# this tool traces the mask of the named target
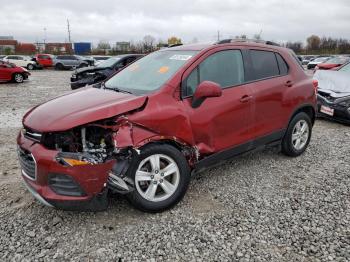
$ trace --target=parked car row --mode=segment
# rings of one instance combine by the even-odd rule
[[[69,69],[80,67],[92,66],[97,65],[102,61],[110,58],[112,56],[90,56],[68,55],[60,55],[56,56],[49,54],[38,54],[33,57],[21,55],[0,55],[0,61],[10,62],[16,64],[17,66],[21,66],[26,68],[30,70],[37,69],[52,67],[58,70]]]
[[[350,61],[350,57],[348,55],[344,55],[322,56],[307,55],[305,56],[301,56],[302,58],[302,65],[306,66],[308,70],[314,69],[317,70],[319,69],[324,70],[328,70],[333,68],[335,69],[346,63]]]

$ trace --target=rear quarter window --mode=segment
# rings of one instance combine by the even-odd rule
[[[278,63],[274,52],[269,51],[257,50],[252,50],[250,51],[253,70],[252,80],[257,80],[277,76],[280,74],[279,71]]]
[[[288,65],[281,55],[277,53],[275,53],[278,64],[279,69],[280,73],[280,75],[287,75],[289,70],[289,66]]]

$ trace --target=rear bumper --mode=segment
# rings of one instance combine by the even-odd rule
[[[71,167],[62,165],[56,161],[56,156],[58,151],[47,149],[40,144],[32,141],[25,137],[20,133],[17,139],[18,146],[28,152],[33,156],[35,164],[35,175],[29,176],[24,172],[23,160],[21,168],[22,177],[28,190],[38,201],[47,206],[70,210],[97,211],[107,208],[107,182],[108,174],[112,167],[115,161],[111,161],[101,164]],[[70,178],[75,184],[70,184],[62,190],[57,190],[58,187],[53,184],[51,178],[55,174],[59,174]],[[75,194],[77,186],[81,190],[81,194]],[[71,188],[75,190],[73,193],[68,191]]]

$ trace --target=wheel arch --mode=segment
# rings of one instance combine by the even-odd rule
[[[289,119],[288,124],[289,124],[294,117],[296,115],[301,112],[303,112],[307,114],[310,118],[312,123],[312,125],[314,125],[316,117],[316,112],[315,107],[311,104],[302,104],[294,110]]]

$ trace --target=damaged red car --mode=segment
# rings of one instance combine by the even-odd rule
[[[317,83],[307,76],[292,51],[275,45],[226,40],[212,45],[190,45],[164,49],[150,54],[127,67],[102,84],[99,88],[88,87],[61,96],[31,109],[23,118],[23,128],[17,138],[19,158],[24,182],[30,192],[45,205],[71,210],[102,210],[107,208],[108,192],[124,194],[135,207],[145,211],[156,212],[172,207],[182,199],[188,187],[191,175],[242,153],[267,146],[279,146],[284,154],[296,157],[305,151],[309,143],[315,116]]]

